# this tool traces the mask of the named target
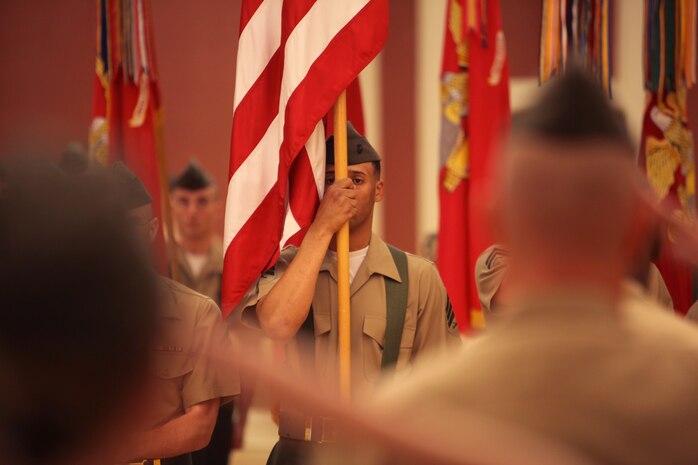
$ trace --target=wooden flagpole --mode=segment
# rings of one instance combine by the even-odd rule
[[[351,325],[350,310],[349,248],[349,225],[347,221],[336,234],[337,256],[338,292],[338,337],[339,369],[339,384],[341,397],[345,400],[350,400],[351,394],[351,342],[350,329]],[[342,179],[348,177],[347,136],[346,91],[342,91],[334,106],[334,145],[335,179]]]
[[[180,272],[177,257],[177,245],[175,241],[174,230],[171,211],[169,195],[169,184],[167,162],[164,150],[164,144],[161,117],[158,110],[154,127],[155,131],[157,164],[160,187],[161,206],[165,231],[166,245],[168,254],[171,276],[174,281],[180,282]]]

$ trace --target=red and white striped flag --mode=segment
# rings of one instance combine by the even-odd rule
[[[234,99],[234,110],[224,236],[225,255],[222,296],[222,313],[227,316],[261,274],[275,263],[281,247],[287,243],[299,243],[305,230],[312,221],[324,188],[325,134],[322,118],[329,112],[337,98],[381,50],[387,37],[388,21],[388,0],[243,0]]]

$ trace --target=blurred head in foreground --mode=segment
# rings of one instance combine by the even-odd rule
[[[45,162],[5,160],[0,162],[0,293],[0,372],[5,373],[0,390],[0,462],[12,464],[39,464],[83,463],[92,459],[109,460],[109,443],[129,421],[148,366],[147,347],[153,332],[155,297],[150,268],[136,243],[123,211],[113,197],[107,181],[83,180],[67,175]]]
[[[152,197],[141,180],[122,162],[115,162],[110,169],[110,175],[115,185],[119,202],[126,212],[133,228],[136,232],[142,246],[146,248],[155,240],[159,229],[159,219],[154,216],[152,205]]]
[[[498,185],[499,205],[497,223],[503,241],[512,249],[512,266],[525,265],[525,273],[517,273],[517,280],[523,288],[534,289],[555,282],[566,281],[606,287],[619,285],[623,276],[634,272],[638,254],[646,252],[650,239],[650,219],[643,216],[639,192],[641,177],[634,163],[634,151],[621,116],[612,107],[603,91],[580,71],[573,70],[543,90],[542,96],[534,106],[514,116],[512,123],[512,133],[503,162],[502,178]]]

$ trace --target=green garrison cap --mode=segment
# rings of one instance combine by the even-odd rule
[[[118,191],[118,195],[122,204],[124,209],[131,210],[152,203],[152,198],[142,182],[124,163],[117,161],[112,165],[110,173]]]
[[[214,184],[211,178],[199,165],[196,161],[191,160],[186,168],[177,176],[171,179],[170,188],[173,189],[179,188],[189,190],[197,190],[206,188],[211,186]]]
[[[348,165],[355,165],[370,162],[381,162],[380,156],[366,138],[357,131],[350,122],[347,122],[347,139]],[[326,143],[326,163],[329,165],[334,165],[334,136],[330,136]]]

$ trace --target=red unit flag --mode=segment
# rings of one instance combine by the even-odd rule
[[[93,96],[93,118],[89,133],[89,149],[90,157],[110,166],[114,161],[123,161],[143,182],[153,199],[153,212],[161,213],[161,186],[159,178],[157,156],[160,142],[160,103],[156,67],[150,27],[150,12],[147,0],[97,0],[97,54]],[[155,264],[159,272],[167,274],[167,257],[162,226],[154,245]]]
[[[496,140],[510,118],[508,68],[498,0],[449,0],[445,32],[442,78],[441,172],[439,181],[440,197],[440,216],[437,265],[450,297],[459,327],[464,332],[484,325],[474,279],[475,263],[480,253],[492,243],[491,234],[485,226],[483,207]]]

